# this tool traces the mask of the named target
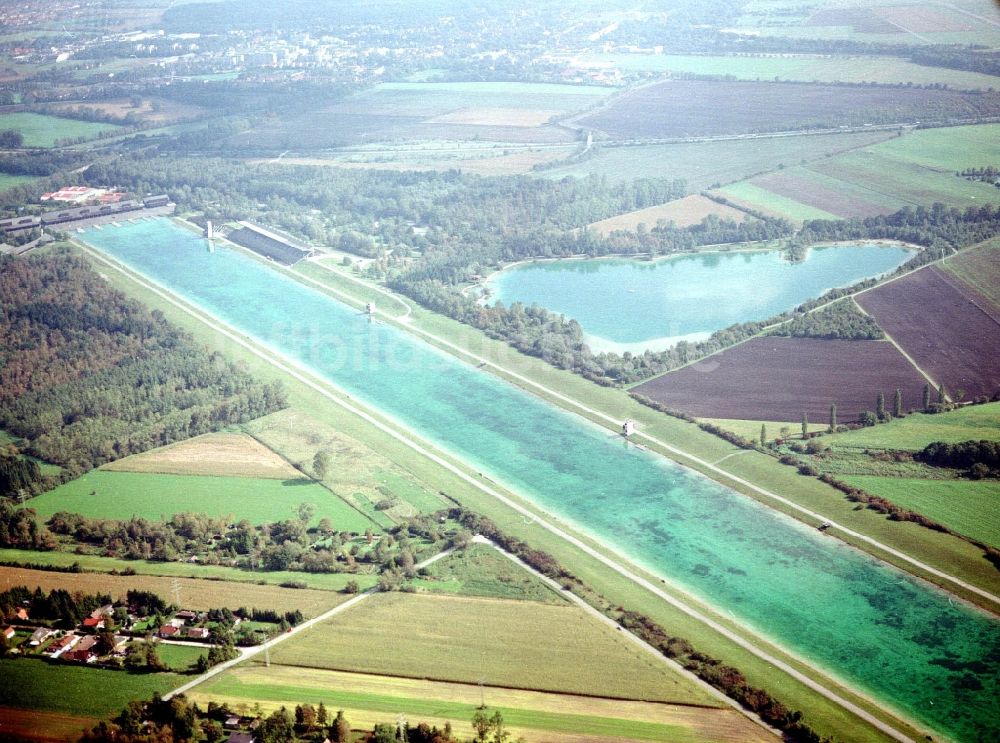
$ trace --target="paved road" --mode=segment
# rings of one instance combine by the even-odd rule
[[[540,515],[469,474],[400,431],[407,428],[384,413],[383,418],[392,422],[390,426],[367,411],[342,398],[350,396],[335,384],[326,380],[324,386],[316,382],[306,368],[296,361],[274,351],[265,352],[215,318],[183,303],[167,290],[84,244],[81,248],[103,263],[118,270],[174,306],[195,317],[242,347],[286,373],[338,406],[364,420],[417,453],[442,467],[470,485],[491,496],[573,546],[692,618],[706,625],[744,649],[788,674],[808,687],[901,743],[914,743],[911,739],[821,684],[759,647],[753,642],[725,627],[654,583],[559,527],[544,520]],[[195,685],[235,664],[238,660],[214,668],[204,676],[174,692],[178,693]],[[585,406],[526,378],[520,377],[525,383],[543,389],[574,406],[589,411]],[[363,599],[371,590],[322,616],[328,617]],[[473,355],[425,331],[413,328],[417,332],[434,338],[468,356]],[[801,657],[795,660],[821,678],[822,674]],[[747,637],[755,638],[753,631],[739,624],[734,617],[733,621]],[[705,462],[705,466],[716,470],[730,479],[740,480]],[[610,417],[593,410],[594,415],[612,421]],[[684,456],[690,456],[665,444],[666,448]],[[671,586],[679,595],[685,595],[677,586]],[[482,358],[483,365],[497,366]],[[787,656],[796,657],[786,649]]]
[[[163,696],[168,701],[172,696],[185,693],[196,686],[236,665],[264,652],[310,628],[335,616],[359,604],[381,589],[375,586],[315,617],[291,628],[288,632],[279,635],[266,642],[256,646],[239,649],[240,655],[234,659],[214,666],[203,674]],[[418,570],[448,556],[454,552],[454,548],[450,548],[419,563],[414,568]],[[174,643],[178,644],[193,644],[191,643]]]

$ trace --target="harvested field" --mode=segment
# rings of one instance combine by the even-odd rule
[[[103,470],[130,472],[147,472],[167,474],[262,478],[267,479],[299,479],[302,475],[284,459],[250,436],[243,434],[218,433],[201,436],[147,452],[118,460],[103,466]]]
[[[860,196],[846,193],[844,188],[838,189],[835,184],[823,184],[816,178],[810,178],[808,173],[799,174],[780,171],[754,179],[753,184],[778,195],[830,213],[838,217],[863,217],[874,216],[894,210],[887,209]]]
[[[21,585],[31,588],[40,587],[45,591],[58,588],[89,593],[109,593],[115,598],[124,597],[128,590],[146,590],[154,592],[167,600],[173,601],[173,585],[178,585],[181,606],[194,610],[205,610],[224,607],[235,609],[242,607],[279,610],[283,612],[298,609],[308,618],[319,614],[349,598],[346,594],[306,589],[297,589],[220,581],[140,575],[132,576],[116,576],[94,573],[62,573],[48,570],[44,571],[0,566],[0,591]]]
[[[675,80],[640,88],[620,96],[602,110],[578,120],[579,124],[602,131],[612,139],[647,139],[738,134],[820,127],[856,126],[999,114],[1000,95],[994,93],[975,95],[943,90],[849,87],[792,83],[781,83]]]
[[[147,99],[142,100],[140,105],[136,107],[127,99],[118,99],[96,102],[85,102],[53,105],[47,109],[56,115],[61,115],[81,109],[92,113],[121,118],[131,115],[140,121],[164,124],[195,120],[205,114],[205,110],[198,106],[182,103],[168,99]]]
[[[82,732],[91,728],[98,722],[96,718],[84,717],[44,710],[30,710],[5,706],[0,708],[0,740],[10,740],[29,741],[33,743],[70,743],[79,740]]]
[[[983,395],[991,396],[1000,390],[1000,323],[990,307],[969,287],[952,275],[935,266],[929,266],[905,277],[858,295],[857,301],[924,371],[939,384],[943,384],[953,398],[961,393],[966,400]]]
[[[606,236],[617,230],[634,232],[640,223],[651,229],[656,226],[661,219],[667,222],[674,222],[677,227],[685,227],[698,224],[711,214],[723,219],[731,219],[737,222],[741,222],[748,217],[746,213],[730,206],[718,203],[701,195],[692,195],[660,205],[646,208],[613,217],[590,224],[588,228],[602,235]]]
[[[857,33],[872,34],[887,34],[902,33],[901,29],[880,16],[875,10],[867,8],[834,8],[832,9],[822,9],[815,12],[802,24],[806,26],[849,26]]]
[[[900,387],[906,400],[920,401],[925,380],[890,343],[883,341],[851,341],[768,337],[756,338],[684,368],[664,375],[635,387],[635,392],[671,408],[687,412],[698,417],[772,421],[800,420],[804,411],[812,422],[828,421],[830,404],[836,403],[840,423],[856,420],[863,411],[874,409],[877,395],[880,390],[890,399],[895,389]]]
[[[627,701],[529,691],[487,686],[481,691],[477,685],[276,666],[266,670],[258,665],[234,669],[196,689],[190,696],[203,705],[212,700],[236,704],[259,700],[266,709],[298,702],[303,699],[322,700],[328,709],[342,709],[354,728],[369,727],[386,719],[388,714],[403,712],[409,717],[441,726],[450,721],[459,737],[474,735],[468,721],[484,696],[488,706],[501,709],[513,734],[554,743],[595,743],[627,739],[725,743],[761,743],[769,738],[766,732],[733,710]]]
[[[462,108],[427,120],[427,123],[438,124],[464,124],[482,126],[500,126],[533,127],[542,126],[554,116],[559,114],[559,110],[504,108],[484,108]]]
[[[630,699],[693,703],[716,706],[717,700],[644,651],[575,606],[425,594],[387,593],[374,595],[363,604],[295,636],[271,652],[272,664],[313,668],[387,674],[426,679],[488,685]]]

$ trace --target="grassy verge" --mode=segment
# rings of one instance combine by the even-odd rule
[[[887,738],[829,700],[775,669],[768,663],[702,625],[639,586],[623,580],[617,572],[536,524],[527,524],[518,513],[427,459],[414,456],[410,447],[341,408],[308,385],[288,379],[286,374],[129,277],[96,261],[96,268],[123,290],[164,313],[169,319],[192,332],[199,341],[243,364],[261,379],[281,379],[289,383],[289,395],[292,407],[336,425],[338,429],[370,446],[426,483],[432,483],[452,499],[495,520],[505,532],[528,541],[534,547],[550,552],[584,581],[612,601],[644,613],[726,663],[739,667],[753,685],[764,687],[790,707],[802,710],[811,726],[823,734],[836,736],[843,741],[887,740]],[[445,318],[421,311],[419,320],[431,330],[452,329],[451,339],[467,341],[469,346],[501,359],[510,357],[516,368],[538,370],[537,379],[548,385],[564,383],[559,389],[584,399],[593,398],[623,417],[635,417],[657,435],[673,435],[710,457],[714,451],[719,458],[733,449],[718,439],[642,407],[618,391],[600,389],[582,379],[517,354],[504,344],[491,342],[482,335]],[[923,733],[895,719],[881,707],[833,684],[837,691],[880,718],[889,721],[916,738]],[[802,668],[776,647],[768,650]],[[703,608],[725,625],[732,621]],[[602,545],[590,542],[596,549],[603,550]]]

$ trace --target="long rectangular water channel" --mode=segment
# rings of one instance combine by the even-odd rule
[[[967,741],[1000,740],[1000,680],[1000,622],[895,569],[729,489],[658,456],[624,444],[622,440],[511,385],[448,356],[402,331],[369,321],[364,315],[241,253],[220,247],[210,252],[204,240],[165,218],[84,231],[81,239],[268,346],[292,358],[377,409],[394,416],[420,436],[449,451],[549,511],[571,520],[599,539],[793,651],[947,736]]]

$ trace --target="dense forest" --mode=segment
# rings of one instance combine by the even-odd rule
[[[159,312],[150,312],[114,289],[80,259],[66,250],[26,259],[0,258],[0,330],[6,342],[0,361],[0,428],[25,439],[24,452],[62,467],[67,478],[117,458],[256,418],[284,407],[285,399],[281,385],[259,383],[216,353],[207,353],[183,332],[167,323]]]

